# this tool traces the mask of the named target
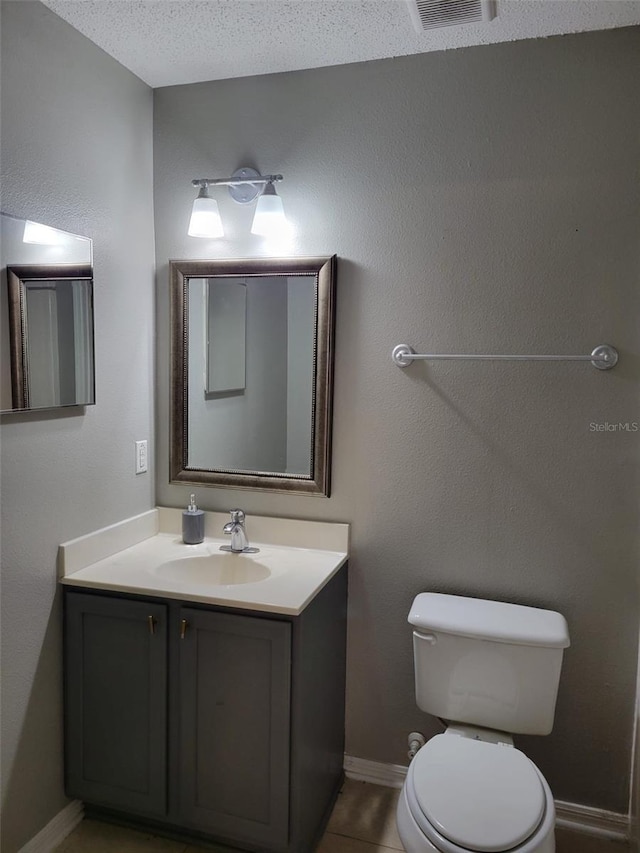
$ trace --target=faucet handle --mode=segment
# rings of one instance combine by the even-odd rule
[[[240,509],[234,509],[230,511],[231,519],[232,523],[238,523],[243,524],[245,520],[245,512]]]

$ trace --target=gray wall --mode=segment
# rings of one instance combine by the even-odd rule
[[[339,254],[332,498],[327,499],[200,489],[198,500],[205,509],[226,509],[238,504],[251,513],[349,521],[352,525],[347,740],[349,754],[384,762],[405,763],[406,734],[414,728],[433,735],[439,725],[416,710],[412,692],[411,634],[405,620],[414,594],[426,589],[482,596],[559,609],[569,620],[572,644],[566,656],[553,735],[519,740],[546,775],[557,798],[623,812],[627,810],[637,649],[638,469],[639,433],[591,431],[590,423],[638,421],[639,249],[640,30],[636,28],[466,49],[339,67],[155,90],[155,204],[158,281],[158,503],[182,506],[189,489],[168,486],[168,259],[262,255],[265,244],[249,234],[252,211],[233,205],[224,191],[217,193],[228,237],[216,243],[186,237],[194,176],[228,174],[243,164],[286,175],[279,188],[296,232],[292,254]],[[608,374],[579,363],[433,363],[401,371],[390,362],[391,348],[404,341],[419,349],[447,352],[586,353],[603,341],[621,349],[620,366]]]
[[[97,405],[79,413],[8,415],[2,417],[2,781],[3,785],[2,852],[15,853],[63,808],[61,626],[60,597],[56,590],[56,554],[58,544],[154,506],[153,475],[134,475],[134,439],[153,438],[153,279],[151,90],[41,4],[29,2],[2,2],[2,208],[7,212],[88,236],[94,239]]]

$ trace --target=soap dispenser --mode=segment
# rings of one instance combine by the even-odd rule
[[[201,543],[204,538],[204,512],[197,508],[195,501],[195,494],[190,494],[190,502],[187,509],[182,513],[182,529],[183,541],[185,544],[192,545]]]

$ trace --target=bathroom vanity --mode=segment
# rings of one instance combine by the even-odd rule
[[[233,847],[282,853],[309,853],[321,835],[342,780],[347,579],[345,552],[265,545],[253,559],[272,574],[255,582],[239,562],[245,555],[218,556],[219,542],[206,539],[202,546],[183,546],[175,535],[166,532],[64,575],[66,772],[67,794],[85,801],[88,812],[192,838],[218,841]],[[242,571],[249,581],[208,586],[200,571],[208,559],[226,571]],[[160,553],[169,558],[157,566],[151,553]],[[188,556],[176,559],[175,552],[189,547]],[[146,590],[142,586],[145,571],[149,577]]]

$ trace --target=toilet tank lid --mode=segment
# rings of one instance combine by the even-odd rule
[[[562,615],[554,611],[513,604],[439,593],[420,593],[414,600],[408,619],[409,623],[419,630],[427,632],[439,632],[478,639],[521,645],[555,648],[567,648],[570,643],[567,622]]]

